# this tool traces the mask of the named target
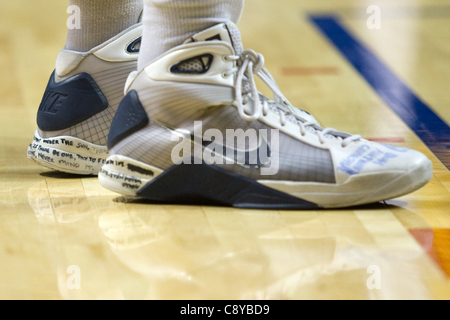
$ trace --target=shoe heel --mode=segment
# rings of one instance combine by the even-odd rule
[[[38,131],[36,131],[34,138],[27,151],[27,157],[39,164],[50,169],[74,174],[87,175],[97,175],[102,166],[105,162],[108,152],[106,147],[95,145],[80,139],[69,137],[44,138],[40,137]]]
[[[129,196],[136,196],[138,191],[145,187],[148,183],[161,174],[163,171],[156,168],[123,156],[110,156],[100,170],[98,175],[100,184],[104,187],[112,191]]]

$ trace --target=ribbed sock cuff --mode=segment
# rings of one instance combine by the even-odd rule
[[[144,14],[143,18],[144,24],[143,40],[138,64],[140,69],[159,56],[170,49],[183,43],[186,39],[199,32],[220,23],[225,23],[231,21],[237,24],[241,16],[244,5],[244,0],[144,0]]]

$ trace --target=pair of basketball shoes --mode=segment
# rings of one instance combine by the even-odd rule
[[[136,196],[163,203],[223,205],[250,208],[301,209],[343,207],[370,203],[405,195],[425,185],[432,177],[432,163],[421,153],[412,150],[366,141],[359,136],[322,128],[312,115],[292,106],[280,91],[273,78],[265,68],[263,56],[251,50],[243,50],[239,31],[233,23],[217,25],[193,36],[183,44],[170,50],[150,63],[140,72],[136,71],[142,25],[137,24],[89,52],[81,53],[64,50],[58,56],[55,71],[51,77],[38,112],[37,121],[39,127],[28,150],[28,156],[40,164],[52,169],[75,174],[98,174],[102,186],[125,195]],[[256,75],[273,91],[273,100],[264,96],[256,89]]]

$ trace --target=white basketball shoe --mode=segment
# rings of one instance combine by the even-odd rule
[[[320,127],[312,116],[293,107],[282,94],[269,72],[265,69],[262,55],[242,48],[239,31],[235,25],[230,23],[215,26],[200,33],[151,62],[143,71],[131,73],[126,85],[126,96],[120,105],[112,125],[108,140],[110,155],[99,174],[99,181],[104,187],[122,194],[141,197],[158,202],[179,204],[220,205],[251,208],[304,209],[341,207],[365,204],[401,196],[422,187],[432,178],[432,163],[422,154],[412,150],[366,141],[359,136]],[[253,75],[258,75],[274,93],[273,101],[264,97],[257,90]]]
[[[84,53],[66,50],[62,50],[59,54],[56,63],[56,69],[51,76],[38,111],[37,118],[38,127],[33,141],[29,146],[27,154],[29,158],[48,168],[74,174],[91,174],[96,175],[108,156],[108,151],[106,146],[108,132],[118,106],[123,97],[123,87],[130,72],[137,70],[137,62],[142,32],[142,23],[138,23],[88,52]]]

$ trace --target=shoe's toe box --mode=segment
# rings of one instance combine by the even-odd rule
[[[432,170],[431,161],[423,154],[417,151],[400,147],[364,141],[355,144],[348,148],[343,148],[334,154],[336,170],[337,182],[341,183],[355,176],[367,176],[369,180],[378,180],[382,177],[386,180],[386,184],[390,180],[398,178],[399,176],[412,175],[412,179],[416,171],[421,171],[419,179],[429,181],[432,176]]]
[[[420,188],[429,182],[433,173],[431,161],[424,155],[417,151],[399,147],[375,143],[363,140],[347,148],[343,148],[333,154],[336,171],[337,186],[342,189],[348,190],[347,195],[348,201],[341,201],[346,205],[365,204],[394,198],[408,194]]]

